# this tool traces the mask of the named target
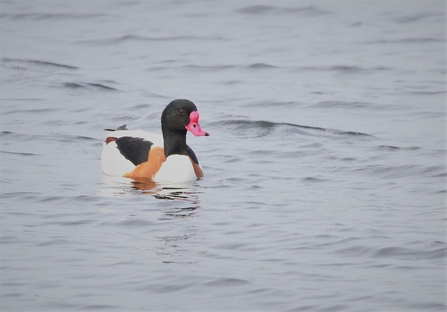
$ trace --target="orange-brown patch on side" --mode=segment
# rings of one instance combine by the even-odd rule
[[[117,140],[117,138],[113,137],[107,137],[105,141],[106,145],[110,143],[111,142],[113,142]]]
[[[192,160],[191,156],[190,159],[196,176],[198,180],[203,178],[204,176],[202,168]]]
[[[152,179],[157,172],[158,172],[162,165],[162,163],[166,161],[166,157],[165,156],[163,147],[152,147],[148,155],[148,161],[140,164],[132,171],[125,174],[124,177],[133,178],[145,178]]]

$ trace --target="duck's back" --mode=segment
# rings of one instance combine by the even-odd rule
[[[122,176],[135,169],[136,166],[147,160],[150,149],[156,146],[163,147],[163,140],[161,135],[156,134],[140,130],[118,130],[109,133],[103,144],[103,148],[101,158],[101,163],[103,171],[106,174],[114,176]]]

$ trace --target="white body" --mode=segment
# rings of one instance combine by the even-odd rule
[[[154,181],[159,182],[167,181],[176,182],[182,182],[193,181],[197,179],[190,158],[184,155],[170,155],[162,165],[160,169],[153,179]],[[103,171],[105,174],[113,176],[123,176],[127,173],[131,172],[136,166],[130,161],[125,158],[119,151],[115,142],[111,142],[107,144],[104,141],[101,159],[101,163]],[[131,130],[118,130],[110,133],[108,136],[118,138],[126,136],[143,138],[152,142],[154,147],[157,146],[163,147],[163,139],[161,135],[139,130],[129,131]]]

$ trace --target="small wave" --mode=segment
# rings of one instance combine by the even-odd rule
[[[326,68],[326,70],[332,71],[336,71],[344,73],[353,73],[371,71],[379,71],[390,70],[390,68],[388,67],[380,67],[367,68],[356,66],[349,66],[343,65],[340,65],[336,66],[331,66]]]
[[[56,246],[65,245],[69,245],[73,242],[71,240],[63,239],[51,239],[53,240],[48,240],[37,244],[37,246],[41,247],[46,246]]]
[[[261,70],[272,69],[282,69],[297,72],[307,72],[311,71],[320,72],[337,72],[341,74],[369,74],[377,72],[393,70],[392,68],[383,66],[371,67],[363,67],[351,65],[320,66],[311,66],[289,67],[283,67],[261,62],[256,63],[233,65],[203,65],[191,64],[178,67],[181,68],[208,71],[219,71],[237,68],[240,69]],[[163,70],[168,69],[168,67],[162,66],[151,67],[150,70]],[[443,93],[440,91],[433,92],[429,92],[434,94]],[[369,103],[361,103],[365,105]]]
[[[0,153],[16,155],[21,156],[38,156],[38,154],[22,152],[18,152],[4,151],[0,151]]]
[[[7,101],[15,101],[19,102],[21,101],[28,102],[41,101],[45,101],[45,99],[37,98],[3,98],[0,100]]]
[[[126,219],[128,220],[123,220],[116,223],[116,225],[120,226],[129,227],[144,227],[148,226],[153,225],[153,222],[148,220],[138,219]]]
[[[250,283],[246,280],[235,278],[220,278],[206,283],[205,285],[208,286],[220,286],[218,287],[224,286],[231,287],[248,284]]]
[[[99,224],[102,226],[108,226],[117,227],[115,226],[134,228],[151,226],[154,225],[154,222],[148,219],[144,219],[130,218],[128,219],[112,221],[105,221]]]
[[[255,6],[246,7],[239,9],[238,12],[244,14],[262,14],[273,11],[277,8],[271,6],[257,5],[253,5]]]
[[[269,64],[263,63],[255,63],[250,65],[246,68],[253,69],[268,69],[275,68],[277,67]]]
[[[52,225],[69,226],[75,226],[89,224],[94,222],[97,220],[91,219],[82,219],[84,220],[68,221],[55,221],[45,222],[45,225]]]
[[[93,83],[85,83],[88,85],[92,87],[97,88],[102,90],[113,91],[118,91],[118,89],[104,85],[105,84]]]
[[[79,44],[100,45],[112,45],[127,42],[156,42],[177,41],[218,41],[227,40],[224,38],[219,36],[211,37],[189,36],[177,36],[155,37],[151,37],[136,35],[126,35],[118,37],[104,39],[86,40],[78,41]]]
[[[315,107],[328,108],[332,108],[336,107],[346,109],[344,108],[355,109],[364,108],[368,108],[372,105],[371,104],[364,102],[355,102],[335,101],[324,101],[311,105]]]
[[[84,136],[75,136],[76,141],[77,140],[92,141],[97,141],[97,139],[95,138]]]
[[[366,42],[364,43],[373,44],[424,44],[436,42],[444,42],[444,39],[438,38],[402,38],[404,39],[388,40],[378,40]]]
[[[205,71],[220,71],[235,68],[235,66],[231,65],[186,65],[182,67],[185,68],[198,70]]]
[[[385,104],[373,102],[363,102],[359,101],[355,102],[343,101],[321,101],[323,102],[318,102],[310,105],[307,107],[326,108],[352,109],[362,109],[374,111],[381,111],[385,110],[390,111],[402,111],[402,106],[395,104]],[[418,115],[419,116],[420,112]]]
[[[291,7],[285,8],[287,7],[278,7],[262,5],[255,5],[253,6],[245,7],[236,11],[242,14],[260,15],[269,14],[290,14],[306,16],[310,17],[328,14],[329,12],[325,10],[320,9],[314,6],[298,7],[295,8]]]
[[[97,83],[82,83],[70,82],[66,82],[68,83],[63,83],[63,87],[65,88],[72,89],[90,89],[92,88],[104,91],[120,91],[117,89],[103,84]]]
[[[274,101],[268,100],[270,101],[255,101],[251,103],[243,105],[246,107],[260,107],[258,106],[266,107],[270,107],[268,108],[275,107],[285,107],[287,108],[291,106],[302,106],[303,104],[297,101]]]
[[[363,67],[352,65],[335,65],[333,66],[307,66],[295,67],[294,70],[299,72],[304,71],[320,71],[337,72],[343,74],[365,74],[384,71],[391,70],[391,68],[383,66],[371,67]]]
[[[54,67],[77,70],[78,69],[80,69],[78,67],[69,65],[56,63],[52,62],[28,59],[22,59],[6,58],[2,58],[3,63],[4,62],[10,62],[23,63],[39,65],[41,66]]]
[[[405,24],[417,22],[424,19],[436,17],[444,18],[444,15],[442,14],[430,13],[426,12],[428,13],[422,13],[415,15],[406,16],[396,19],[396,22],[401,24]]]
[[[421,148],[419,147],[400,147],[388,145],[379,145],[378,148],[380,149],[392,151],[404,150],[409,151],[414,150],[418,150]]]
[[[254,64],[246,65],[198,65],[192,64],[183,66],[182,68],[189,69],[199,70],[204,71],[220,71],[237,68],[243,68],[255,70],[270,69],[279,68],[276,66],[264,63],[252,63]],[[163,69],[165,68],[160,68]]]
[[[441,248],[429,251],[424,251],[403,247],[381,247],[381,248],[362,246],[351,246],[353,247],[344,248],[338,251],[338,253],[344,254],[349,256],[360,257],[364,256],[368,257],[379,258],[394,258],[417,259],[440,259],[444,258],[447,254],[447,248]]]
[[[121,308],[118,306],[102,304],[94,304],[90,305],[81,306],[80,309],[81,310],[89,311],[100,310],[104,310],[108,311],[117,309]]]
[[[315,177],[305,177],[301,179],[304,180],[302,181],[316,183],[321,182],[325,182],[329,180],[327,179],[326,179]]]
[[[42,108],[38,109],[15,109],[8,111],[2,112],[2,115],[6,115],[13,114],[21,113],[38,114],[45,114],[51,112],[59,111],[61,109],[55,108]]]
[[[301,125],[290,123],[264,121],[262,120],[255,121],[249,120],[229,120],[225,121],[221,121],[210,124],[217,126],[229,126],[238,129],[250,129],[252,128],[257,129],[270,130],[274,129],[278,127],[290,127],[294,128],[320,131],[340,135],[356,136],[360,136],[373,137],[373,136],[365,133],[352,131],[346,131],[310,126]]]
[[[25,13],[9,14],[0,14],[0,18],[6,18],[20,20],[60,20],[64,21],[70,19],[86,19],[99,17],[101,16],[105,16],[105,14],[77,14],[69,13],[71,14],[65,13]]]
[[[438,90],[436,91],[412,91],[408,92],[411,94],[418,95],[424,95],[422,96],[430,95],[434,95],[443,94],[447,92],[444,90]]]
[[[45,136],[43,137],[45,140],[64,143],[69,143],[83,141],[88,141],[99,142],[101,141],[96,138],[86,136],[76,135],[75,135],[60,133],[52,133],[52,135],[50,136]]]
[[[357,171],[365,171],[369,174],[378,176],[383,178],[390,179],[401,178],[415,176],[427,176],[434,177],[434,176],[444,172],[444,167],[440,166],[434,166],[412,165],[386,166],[381,165],[370,165],[370,166],[354,169]]]
[[[139,104],[133,105],[129,107],[129,110],[133,111],[142,109],[143,110],[148,111],[151,106],[151,104],[143,103]]]
[[[447,249],[443,248],[430,251],[425,251],[423,252],[401,247],[385,247],[379,249],[374,252],[372,256],[378,258],[397,257],[401,256],[410,257],[420,258],[437,259],[441,259],[447,256]]]
[[[3,199],[7,198],[11,198],[16,199],[18,198],[30,200],[34,200],[40,196],[40,193],[34,192],[20,191],[16,191],[18,192],[12,192],[2,193],[2,195],[1,195]]]

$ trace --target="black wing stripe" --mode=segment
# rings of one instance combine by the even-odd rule
[[[153,143],[149,141],[142,138],[130,137],[121,137],[116,139],[117,147],[122,155],[136,166],[148,160],[148,155],[150,150]]]

